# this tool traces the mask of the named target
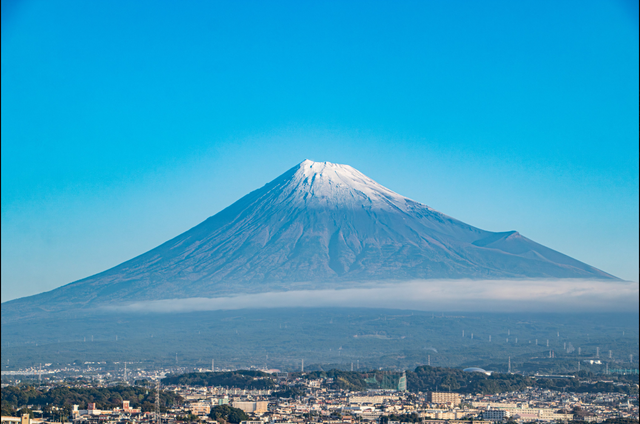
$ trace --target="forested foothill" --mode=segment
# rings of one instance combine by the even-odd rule
[[[580,393],[597,393],[604,392],[634,394],[638,393],[638,376],[625,375],[615,376],[606,376],[606,383],[603,377],[587,372],[581,372],[570,374],[574,378],[537,378],[533,376],[525,376],[517,374],[495,373],[489,376],[478,372],[466,372],[459,369],[421,366],[412,371],[406,371],[407,383],[407,391],[414,392],[447,391],[468,394],[492,394],[522,390],[528,387],[534,387],[552,390],[565,391]],[[364,372],[332,370],[325,372],[312,372],[304,374],[295,373],[291,376],[301,376],[306,379],[332,378],[331,388],[357,391],[366,390],[372,387],[365,381],[374,377],[379,381],[386,372],[380,371]]]
[[[143,412],[154,411],[155,389],[139,386],[130,386],[120,385],[113,387],[71,387],[63,385],[51,388],[39,388],[26,384],[3,387],[1,393],[2,416],[17,416],[23,406],[31,405],[30,411],[36,409],[43,411],[43,417],[49,417],[55,414],[53,407],[65,409],[70,412],[73,405],[79,405],[79,409],[87,409],[88,403],[95,403],[97,409],[110,409],[122,406],[122,400],[129,400],[131,408],[140,408]],[[160,390],[160,408],[162,412],[168,407],[179,404],[184,400],[172,392]]]
[[[259,371],[243,370],[228,372],[211,372],[189,373],[177,375],[171,375],[161,380],[164,385],[212,386],[221,387],[230,387],[242,389],[270,389],[275,387],[274,379],[274,375]]]

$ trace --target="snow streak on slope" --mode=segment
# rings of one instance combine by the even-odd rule
[[[124,301],[221,296],[272,291],[346,288],[374,282],[437,279],[476,279],[559,278],[616,279],[606,273],[531,241],[514,231],[499,233],[488,232],[463,223],[385,188],[350,166],[305,160],[263,187],[249,194],[192,229],[140,256],[102,273],[28,299],[44,308],[63,308],[67,305],[90,305]]]

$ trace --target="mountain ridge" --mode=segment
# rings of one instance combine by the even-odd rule
[[[305,160],[262,187],[253,191],[198,225],[151,250],[105,271],[44,293],[3,303],[2,318],[26,301],[41,311],[61,311],[67,308],[90,308],[114,302],[194,297],[215,297],[243,293],[356,286],[363,282],[394,280],[472,279],[571,278],[618,280],[616,277],[532,241],[516,231],[494,232],[479,229],[396,193],[372,180],[350,166]]]

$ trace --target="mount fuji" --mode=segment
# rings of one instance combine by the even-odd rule
[[[91,308],[122,302],[199,297],[215,297],[277,291],[356,287],[364,283],[417,280],[468,279],[526,279],[567,278],[619,280],[614,276],[532,241],[515,231],[491,232],[471,226],[385,188],[350,166],[305,160],[261,188],[252,192],[190,230],[139,256],[103,272],[45,293],[4,303],[2,307],[2,322],[37,313]]]

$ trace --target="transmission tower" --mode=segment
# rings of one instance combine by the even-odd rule
[[[159,378],[156,382],[155,404],[155,414],[156,424],[160,424],[161,423],[160,412],[160,381]]]

